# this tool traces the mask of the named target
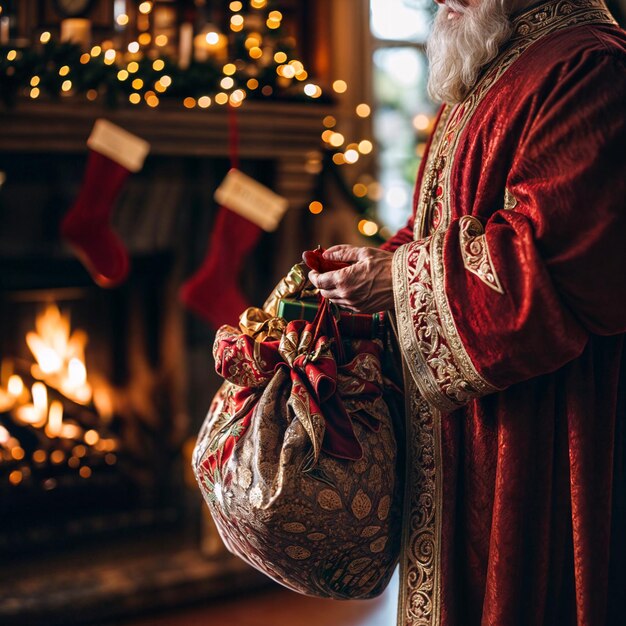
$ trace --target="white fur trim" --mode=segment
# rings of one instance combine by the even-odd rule
[[[150,149],[150,143],[134,135],[105,119],[97,119],[87,142],[88,147],[114,161],[131,172],[137,172],[142,169],[145,159]]]
[[[265,186],[238,170],[232,168],[215,193],[216,201],[231,210],[268,232],[275,231],[288,207],[288,201]]]

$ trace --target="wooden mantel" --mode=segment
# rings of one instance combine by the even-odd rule
[[[96,118],[104,117],[151,142],[151,153],[161,155],[217,157],[228,155],[228,107],[213,105],[208,109],[185,109],[180,105],[165,103],[154,109],[142,106],[111,109],[94,104],[62,99],[56,102],[21,100],[12,108],[0,109],[0,152],[81,152],[86,150],[85,142]],[[323,129],[322,120],[333,108],[312,103],[264,102],[247,101],[236,112],[240,133],[240,149],[242,158],[292,158],[320,147],[320,135]]]

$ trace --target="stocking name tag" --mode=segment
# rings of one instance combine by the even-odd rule
[[[268,232],[275,231],[288,207],[288,201],[260,183],[236,169],[231,170],[215,193],[215,198],[218,203],[240,215]]]

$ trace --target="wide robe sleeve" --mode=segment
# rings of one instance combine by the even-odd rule
[[[623,56],[607,53],[562,69],[561,79],[540,106],[524,134],[507,177],[505,208],[491,213],[488,217],[460,216],[425,239],[401,245],[394,254],[393,284],[399,335],[407,366],[424,398],[443,411],[451,411],[473,399],[555,370],[582,354],[590,334],[610,335],[626,332],[626,129],[624,108],[626,101],[626,70]]]

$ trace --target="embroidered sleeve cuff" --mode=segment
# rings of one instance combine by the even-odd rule
[[[443,256],[443,247],[445,232],[436,231],[432,236],[420,241],[414,241],[399,248],[393,256],[393,283],[396,313],[401,350],[408,370],[425,400],[443,412],[449,412],[461,407],[474,398],[483,396],[499,390],[482,378],[476,369],[466,351],[455,324],[446,295]]]

